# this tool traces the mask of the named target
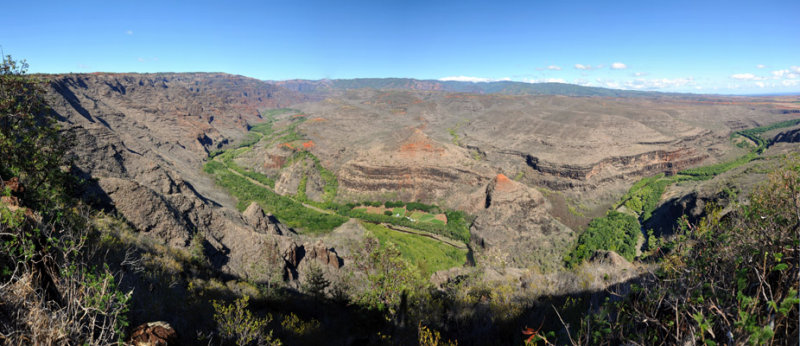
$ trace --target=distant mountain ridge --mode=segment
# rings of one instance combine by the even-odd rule
[[[535,95],[588,96],[611,97],[655,97],[671,95],[691,95],[644,91],[624,90],[585,86],[563,83],[531,83],[511,81],[477,82],[426,80],[421,80],[409,78],[355,78],[357,79],[309,80],[301,80],[269,81],[274,84],[281,87],[306,94],[324,94],[337,91],[357,89],[396,90],[411,90],[461,92],[484,94]]]

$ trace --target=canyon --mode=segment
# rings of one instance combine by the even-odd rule
[[[638,179],[660,173],[671,175],[683,169],[725,161],[744,152],[728,142],[733,131],[796,118],[794,113],[784,111],[792,102],[757,102],[748,99],[648,93],[611,94],[572,86],[573,96],[514,93],[470,89],[473,93],[452,91],[431,81],[375,84],[375,80],[346,82],[265,82],[235,75],[195,73],[191,74],[85,74],[49,75],[48,101],[65,130],[77,140],[73,155],[80,174],[94,184],[85,191],[86,197],[106,209],[116,211],[137,229],[170,246],[186,248],[197,233],[205,236],[209,256],[221,271],[242,277],[260,279],[251,269],[273,253],[284,259],[286,273],[294,273],[301,264],[296,254],[301,247],[328,263],[342,261],[335,253],[350,253],[348,248],[333,249],[301,230],[291,230],[274,216],[264,216],[256,204],[249,204],[245,217],[236,207],[238,202],[201,169],[217,151],[232,148],[246,140],[250,128],[268,122],[272,131],[292,135],[257,142],[232,159],[238,167],[275,179],[275,193],[294,197],[301,183],[310,202],[324,202],[327,184],[319,169],[333,173],[338,189],[330,202],[391,201],[422,202],[470,214],[470,248],[478,262],[489,267],[557,268],[563,256],[591,217],[599,216]],[[796,133],[780,133],[778,141],[795,141]],[[294,159],[303,150],[315,158]]]

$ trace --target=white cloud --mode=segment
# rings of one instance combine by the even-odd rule
[[[126,29],[125,34],[129,35],[133,35],[135,33],[131,30],[127,30]]]
[[[799,81],[797,80],[783,80],[781,84],[784,86],[794,86],[798,85]]]
[[[554,65],[551,65],[546,68],[549,70],[555,70],[559,71],[563,69],[562,68],[558,66]]]
[[[619,62],[615,62],[611,64],[611,69],[618,70],[627,68],[627,65],[623,63]]]
[[[763,82],[759,82],[761,81],[757,82],[754,84],[761,88],[764,88],[765,87],[765,83]]]
[[[635,72],[633,75],[637,77],[645,76],[648,74],[644,72]]]
[[[730,76],[730,78],[738,80],[750,80],[757,81],[766,80],[769,78],[762,76],[757,76],[751,73],[741,73],[737,74],[734,74]],[[774,75],[776,71],[773,71]]]
[[[504,81],[508,81],[511,79],[507,77],[499,79],[494,79],[477,77],[465,76],[450,76],[448,77],[440,78],[439,81],[448,81],[471,82],[475,83],[480,82],[485,82]]]
[[[800,66],[791,66],[790,69],[795,72],[798,73],[800,73]]]
[[[744,80],[752,80],[756,78],[756,76],[750,73],[742,73],[738,74],[734,74],[729,77],[733,79]]]
[[[772,75],[777,78],[781,78],[785,75],[790,73],[790,71],[785,69],[781,70],[778,70],[772,71]]]
[[[583,86],[587,86],[591,85],[591,82],[585,79],[580,79],[574,79],[573,82],[575,84]]]
[[[575,69],[584,70],[589,70],[593,68],[589,65],[576,64],[574,65]]]
[[[647,90],[653,90],[670,89],[694,85],[694,77],[686,77],[684,78],[680,78],[670,79],[666,78],[656,79],[648,79],[640,78],[624,82],[623,87],[628,89]]]
[[[766,67],[766,66],[762,64],[758,64],[756,67],[759,69],[762,69]]]
[[[800,73],[800,68],[795,67],[797,66],[792,66],[792,70],[791,71],[787,69],[779,70],[772,71],[772,76],[773,74],[774,79],[779,79],[783,78],[790,79],[794,79],[798,77],[797,73],[791,72],[794,71]]]
[[[522,79],[522,82],[531,83],[567,83],[565,79],[559,78],[548,78],[534,79],[528,78],[526,79]]]

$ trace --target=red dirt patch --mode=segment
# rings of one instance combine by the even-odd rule
[[[439,220],[445,223],[446,224],[448,220],[445,214],[436,214],[435,217],[436,220]]]
[[[444,149],[437,146],[418,129],[415,129],[413,134],[400,146],[399,151],[400,153],[409,154],[413,155],[419,152],[430,153],[444,153]]]
[[[277,155],[267,154],[264,164],[264,168],[279,168],[283,166],[285,162],[285,157]]]
[[[508,177],[501,173],[499,173],[496,178],[496,189],[503,191],[505,191],[509,190],[513,188],[513,185],[511,181]]]
[[[315,143],[311,140],[310,140],[307,142],[302,143],[304,149],[309,149],[315,146]]]
[[[321,117],[317,117],[312,119],[311,118],[311,122],[323,122],[328,120]]]
[[[401,152],[406,152],[425,151],[432,152],[436,151],[436,150],[431,143],[419,142],[414,142],[408,143],[402,145],[400,149]]]

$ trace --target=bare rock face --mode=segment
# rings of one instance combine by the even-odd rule
[[[251,202],[251,203],[242,215],[247,223],[251,226],[258,232],[267,234],[280,235],[290,234],[290,230],[276,219],[273,215],[264,213],[262,208],[255,202]]]
[[[515,267],[524,268],[534,265],[549,268],[559,265],[564,252],[575,236],[574,232],[554,219],[548,214],[549,204],[541,193],[522,184],[511,180],[501,173],[489,183],[486,189],[484,207],[479,213],[471,229],[473,248],[483,261],[497,265],[506,264]]]
[[[611,266],[619,268],[627,268],[632,266],[630,262],[628,261],[620,255],[613,251],[597,250],[590,258],[590,262],[598,264]]]
[[[340,259],[337,254],[335,249],[326,247],[321,241],[317,241],[309,250],[306,255],[309,260],[315,261],[325,266],[328,266],[332,268],[337,269],[341,267]]]
[[[398,130],[392,137],[386,138],[384,143],[378,144],[373,148],[361,152],[358,158],[345,162],[338,173],[339,187],[342,194],[364,195],[365,194],[379,196],[386,193],[397,193],[400,199],[412,201],[434,202],[444,200],[454,205],[459,204],[457,200],[477,189],[488,180],[487,175],[491,172],[481,165],[472,166],[472,159],[467,150],[451,144],[439,142],[431,138],[418,128]]]
[[[800,129],[794,129],[792,130],[784,131],[775,136],[773,140],[775,142],[780,142],[795,143],[800,142]]]
[[[344,264],[344,260],[336,254],[336,250],[325,245],[322,241],[318,241],[313,245],[306,243],[301,245],[293,240],[289,240],[285,237],[281,237],[282,239],[281,247],[282,257],[285,262],[285,271],[288,280],[297,280],[301,278],[311,265],[318,265],[327,271],[334,271],[339,269]]]
[[[266,275],[261,268],[272,253],[279,259],[279,246],[287,241],[275,238],[289,230],[266,215],[252,227],[233,208],[235,201],[215,185],[212,179],[202,173],[201,166],[208,152],[244,136],[248,125],[262,121],[259,109],[287,106],[305,98],[294,93],[254,79],[222,74],[71,74],[49,76],[48,102],[65,130],[72,134],[77,140],[71,154],[76,161],[77,173],[90,182],[84,197],[98,206],[116,210],[138,230],[165,244],[180,247],[187,246],[199,232],[206,238],[206,254],[220,270],[237,276],[259,280]]]
[[[161,321],[149,322],[136,327],[132,332],[129,341],[130,344],[136,346],[164,346],[177,345],[178,341],[178,337],[176,332],[168,323]]]

